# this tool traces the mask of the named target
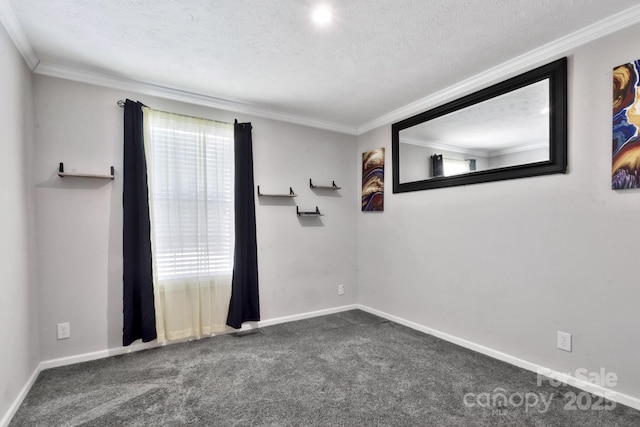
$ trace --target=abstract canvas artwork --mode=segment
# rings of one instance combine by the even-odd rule
[[[621,189],[640,188],[640,137],[639,133],[640,125],[640,86],[639,82],[640,68],[640,59],[636,61],[615,67],[613,71],[613,135],[612,182],[612,189]]]
[[[363,153],[362,158],[362,212],[375,211],[384,211],[384,168],[385,148],[381,148]]]

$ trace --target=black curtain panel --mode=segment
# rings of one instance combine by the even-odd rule
[[[443,156],[441,155],[435,154],[431,156],[432,168],[432,175],[433,177],[444,176]]]
[[[252,123],[239,123],[235,120],[234,128],[235,182],[235,248],[231,298],[228,313],[227,325],[238,330],[244,321],[260,321],[258,279],[256,226],[252,145]]]
[[[124,316],[123,345],[127,346],[139,338],[146,342],[156,339],[156,335],[150,233],[150,224],[146,165],[143,140],[143,104],[126,99],[124,110],[124,167],[123,212],[123,310]]]

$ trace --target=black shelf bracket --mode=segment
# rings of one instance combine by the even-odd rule
[[[324,216],[319,210],[319,209],[316,205],[316,207],[315,211],[300,211],[298,206],[296,206],[296,210],[297,216],[302,217],[300,216],[313,217]]]
[[[309,181],[309,185],[311,189],[315,189],[332,190],[337,190],[341,189],[341,187],[337,186],[335,182],[336,181],[332,181],[332,185],[330,186],[315,185],[312,183],[312,179],[310,177]]]
[[[258,196],[271,197],[296,197],[297,195],[293,190],[291,186],[289,189],[289,194],[277,194],[261,193],[260,188],[258,184],[257,189]]]

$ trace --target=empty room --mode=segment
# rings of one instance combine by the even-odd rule
[[[636,0],[544,0],[536,1],[288,0],[266,1],[0,0],[0,127],[2,207],[0,211],[0,426],[210,425],[215,426],[640,426],[640,287],[636,256],[640,202],[640,8]]]

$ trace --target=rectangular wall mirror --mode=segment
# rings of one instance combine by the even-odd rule
[[[563,58],[556,61],[459,99],[409,118],[392,125],[393,193],[421,190],[556,173],[566,173],[567,155],[567,59]]]

